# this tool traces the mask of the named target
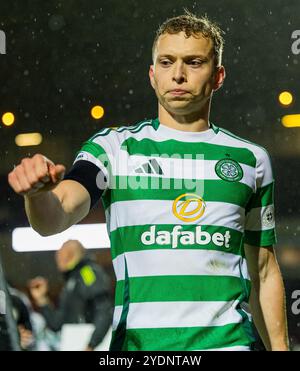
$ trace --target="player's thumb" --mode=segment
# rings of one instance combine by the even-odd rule
[[[51,179],[52,182],[55,183],[62,180],[64,176],[66,168],[62,165],[60,164],[57,165],[51,164],[49,166],[49,172]]]
[[[63,179],[66,169],[65,166],[64,166],[60,164],[56,165],[55,164],[56,175],[57,173],[57,178],[59,181]]]

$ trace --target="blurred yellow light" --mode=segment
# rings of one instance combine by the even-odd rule
[[[104,113],[104,108],[101,106],[94,106],[91,110],[91,114],[94,119],[99,119],[103,117]]]
[[[39,133],[28,133],[26,134],[20,134],[16,136],[15,141],[16,145],[19,146],[32,146],[39,145],[42,141],[42,135]]]
[[[283,126],[288,128],[295,127],[300,127],[300,114],[295,114],[291,115],[287,115],[283,116],[281,121],[282,121]]]
[[[293,101],[293,96],[290,92],[286,91],[285,91],[281,93],[280,92],[279,99],[278,97],[280,103],[285,106],[286,106],[290,105]]]
[[[10,126],[14,123],[15,119],[14,114],[10,112],[5,112],[7,113],[4,113],[2,117],[2,121],[5,126]]]

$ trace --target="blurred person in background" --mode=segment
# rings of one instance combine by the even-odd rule
[[[24,292],[17,289],[10,284],[8,284],[8,290],[10,295],[12,308],[12,312],[19,334],[19,342],[22,350],[29,350],[33,351],[42,350],[42,351],[59,350],[59,335],[47,327],[44,317],[39,312],[35,311],[29,298]]]
[[[1,296],[0,301],[0,351],[13,350],[34,350],[35,344],[35,339],[31,319],[30,301],[25,294],[18,290],[7,284],[3,276],[0,280],[2,289],[0,292]]]
[[[19,332],[20,344],[22,350],[34,350],[35,340],[33,332],[33,328],[31,318],[31,313],[30,302],[26,295],[16,289],[10,286],[8,287],[11,299],[13,316],[16,322],[17,326]]]
[[[48,283],[46,279],[42,277],[37,277],[29,282],[29,287],[31,295],[36,305],[45,319],[48,327],[54,331],[60,331],[64,324],[74,324],[91,323],[95,325],[95,329],[85,350],[92,350],[101,343],[108,330],[111,325],[112,319],[112,302],[110,296],[110,280],[102,268],[85,256],[85,249],[79,241],[75,240],[68,240],[56,254],[56,262],[58,270],[63,273],[65,284],[60,295],[58,308],[54,309],[50,302],[48,295]]]

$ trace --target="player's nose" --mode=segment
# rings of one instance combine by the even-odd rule
[[[183,63],[179,62],[177,63],[174,64],[174,65],[172,77],[173,81],[176,81],[177,84],[181,84],[184,82],[186,82],[186,73],[185,68]]]

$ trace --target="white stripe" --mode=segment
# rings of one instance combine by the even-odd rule
[[[117,327],[120,321],[122,312],[123,306],[115,306],[114,311],[113,318],[112,329],[113,331],[116,330]]]
[[[257,182],[257,187],[262,187],[270,183],[274,180],[272,172],[272,168],[268,154],[264,149],[257,145],[246,142],[237,138],[232,137],[224,132],[220,131],[215,138],[214,144],[218,141],[220,145],[226,145],[241,148],[245,148],[249,149],[253,153],[257,160],[256,172]]]
[[[125,276],[125,262],[124,258],[125,256],[126,255],[122,254],[118,256],[112,261],[117,281],[122,280],[124,280]]]
[[[119,132],[116,130],[111,130],[108,134],[103,136],[99,136],[93,139],[93,142],[101,146],[107,155],[109,159],[111,166],[112,173],[116,175],[116,170],[119,166],[120,161],[119,160],[120,153],[125,151],[120,151],[121,146],[124,141],[130,137],[134,137],[138,140],[145,138],[152,138],[154,132],[155,134],[155,129],[151,126],[144,124],[148,124],[152,121],[146,121],[141,125],[145,125],[138,133],[132,132],[128,130],[124,130],[123,132]],[[101,155],[98,157],[101,158]]]
[[[245,224],[245,229],[251,231],[262,231],[269,230],[275,228],[275,222],[273,209],[273,205],[268,205],[270,206],[266,206],[258,208],[254,208],[250,210],[246,217]],[[266,215],[264,214],[269,211],[272,213],[273,217],[271,222],[270,223],[266,223]]]
[[[151,224],[149,225],[160,224],[187,225],[188,223],[177,218],[172,211],[173,200],[135,200],[133,201],[122,201],[116,202],[110,205],[110,231],[113,231],[120,227]],[[204,213],[200,219],[193,224],[200,223],[203,225],[209,225],[222,226],[242,232],[244,231],[244,226],[245,210],[240,206],[228,203],[220,202],[206,202],[206,208]]]
[[[236,307],[240,302],[234,301],[224,302],[220,301],[214,302],[196,302],[158,302],[136,303],[130,303],[126,324],[126,329],[141,328],[159,328],[182,327],[195,327],[222,326],[233,323],[241,323],[243,320],[241,315],[237,312]],[[116,330],[120,322],[123,306],[115,306],[112,326],[112,330]],[[224,348],[224,350],[235,350],[235,349]],[[247,346],[245,349],[236,349],[236,350],[247,350]]]
[[[238,305],[238,301],[231,301],[227,302],[219,301],[213,302],[158,302],[136,303],[129,303],[129,311],[127,319],[127,329],[150,328],[195,327],[218,326],[222,326],[233,323],[241,323],[243,319],[241,315],[237,312],[236,307]]]
[[[111,130],[108,134],[103,136],[99,136],[92,141],[101,146],[107,152],[105,153],[115,154],[119,152],[121,144],[130,137],[135,137],[138,141],[144,138],[148,138],[148,139],[153,137],[153,133],[155,133],[155,130],[151,125],[145,125],[150,123],[150,121],[146,121],[138,126],[140,131],[136,132],[127,130],[120,132],[116,130]],[[141,130],[141,125],[143,127]],[[138,128],[135,129],[138,130]]]
[[[171,139],[175,139],[182,142],[211,142],[212,140],[216,135],[212,128],[210,128],[204,131],[193,132],[189,131],[178,130],[170,127],[163,124],[160,124],[157,130],[157,137],[164,137],[166,141],[167,140]]]
[[[163,249],[159,250],[150,250],[130,252],[120,255],[113,260],[113,263],[117,280],[124,280],[125,276],[125,269],[124,254],[126,259],[129,277],[140,277],[153,276],[174,275],[178,276],[190,275],[231,276],[241,278],[250,279],[248,272],[246,259],[234,254],[211,250],[197,250],[189,249],[185,250],[177,249],[172,249],[166,250]]]
[[[151,159],[155,158],[158,162],[163,171],[163,175],[155,174],[151,174],[152,177],[178,179],[205,180],[203,179],[214,180],[221,180],[215,172],[215,166],[218,161],[216,160],[205,160],[205,155],[197,155],[197,159],[192,159],[187,154],[183,159],[183,155],[178,154],[175,159],[175,154],[171,157],[161,157],[162,154],[154,153],[150,156],[136,155],[129,156],[125,150],[122,150],[118,159],[114,164],[113,171],[115,175],[126,176],[133,175],[131,176],[136,176],[135,170],[147,162]],[[255,168],[239,163],[243,170],[244,175],[240,182],[247,185],[255,191]],[[141,174],[141,176],[149,176],[149,174]]]

